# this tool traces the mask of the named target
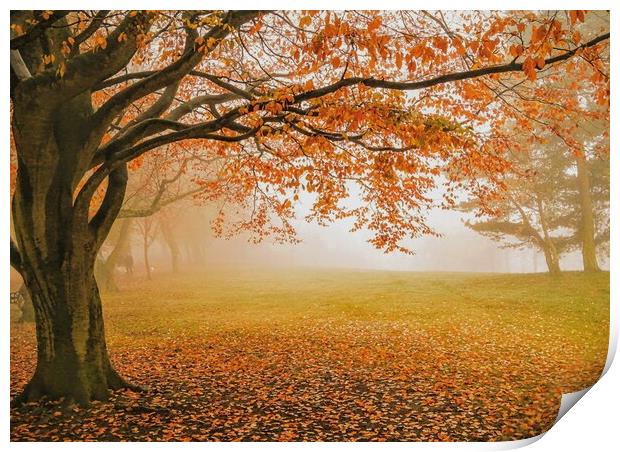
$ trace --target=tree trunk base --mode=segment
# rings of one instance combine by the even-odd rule
[[[126,380],[122,377],[109,365],[104,377],[105,383],[100,379],[94,384],[83,385],[77,382],[62,381],[56,380],[49,382],[44,379],[39,372],[35,372],[35,374],[22,392],[11,401],[11,407],[16,407],[26,403],[33,402],[46,398],[49,400],[56,400],[63,399],[63,404],[68,405],[74,405],[87,406],[92,401],[107,401],[110,395],[110,391],[124,389],[128,389],[135,392],[146,392],[147,388],[131,383]]]
[[[108,386],[110,390],[128,389],[134,392],[146,392],[147,388],[130,382],[125,379],[118,374],[114,369],[110,367],[108,374]]]
[[[584,269],[584,273],[589,274],[593,274],[600,273],[602,270],[598,267],[592,267],[590,268],[586,268]]]

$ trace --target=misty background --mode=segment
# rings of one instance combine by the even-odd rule
[[[309,211],[312,199],[307,195],[300,197],[295,206],[298,217],[293,221],[301,242],[296,244],[279,244],[268,238],[259,244],[249,242],[249,234],[244,234],[228,239],[214,236],[208,226],[210,214],[208,205],[190,207],[201,221],[196,222],[196,216],[192,215],[188,221],[197,223],[188,226],[205,236],[204,263],[209,266],[217,265],[236,266],[296,266],[329,267],[402,271],[494,272],[509,273],[547,272],[543,254],[537,250],[504,248],[500,244],[473,231],[465,226],[462,220],[471,217],[465,213],[437,208],[428,212],[428,222],[442,237],[421,237],[406,242],[416,255],[406,255],[399,252],[385,253],[366,242],[372,235],[366,231],[350,232],[353,220],[340,220],[325,226],[307,222],[303,218]],[[170,252],[165,242],[155,234],[155,239],[149,249],[149,258],[154,272],[169,271]],[[582,269],[581,254],[577,251],[562,256],[562,269],[569,271]],[[141,273],[145,261],[141,258],[140,239],[134,236],[131,247],[132,254],[136,260],[136,270]],[[601,256],[601,267],[608,270],[608,260]],[[181,266],[187,265],[191,259],[182,259]]]

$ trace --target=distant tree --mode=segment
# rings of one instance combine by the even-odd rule
[[[610,180],[609,139],[608,130],[597,128],[594,124],[589,124],[600,135],[593,137],[591,133],[581,132],[581,142],[573,153],[576,164],[576,173],[573,179],[577,189],[568,193],[576,193],[577,201],[573,200],[572,205],[577,204],[580,208],[576,211],[579,222],[575,225],[571,220],[575,218],[566,218],[566,223],[573,226],[575,232],[575,243],[580,246],[584,271],[589,272],[595,272],[600,270],[597,255],[597,250],[609,245],[610,229],[609,217],[610,199]],[[587,141],[583,139],[584,134]]]
[[[132,219],[148,217],[158,214],[162,210],[193,196],[197,196],[206,189],[202,186],[191,181],[195,178],[205,178],[208,171],[204,167],[196,168],[193,164],[200,159],[195,155],[197,151],[186,150],[181,144],[167,146],[154,152],[150,159],[141,159],[134,163],[132,170],[133,177],[128,185],[121,209],[105,244],[112,242],[110,251],[105,259],[102,255],[97,263],[98,270],[97,275],[100,286],[106,290],[119,291],[114,276],[119,260],[131,253],[129,245],[130,241]],[[172,238],[168,235],[163,234],[168,244]],[[165,232],[169,231],[172,226],[166,225]],[[169,208],[167,216],[172,215]],[[122,226],[115,228],[118,223]],[[116,228],[118,234],[114,233]]]
[[[597,256],[606,254],[609,250],[610,230],[610,166],[608,150],[601,153],[583,147],[575,156],[572,152],[568,157],[569,162],[572,156],[573,165],[567,178],[567,185],[562,193],[565,209],[558,214],[557,225],[573,232],[568,238],[566,245],[567,251],[577,250],[581,251],[583,268],[584,272],[595,272],[600,270]]]
[[[585,92],[578,93],[573,90],[578,83],[578,74],[568,73],[560,83],[566,87],[567,96],[574,98],[573,102],[581,104],[588,114],[576,118],[566,117],[565,124],[573,129],[573,133],[560,139],[571,150],[576,162],[576,177],[579,211],[577,225],[573,225],[576,232],[575,238],[581,249],[583,268],[585,272],[594,272],[600,270],[596,250],[609,245],[609,130],[608,109],[597,97],[596,90],[593,86]],[[597,26],[595,21],[586,21],[579,26],[578,33],[590,33]],[[609,17],[609,12],[599,11],[599,20],[604,20]]]
[[[145,273],[147,280],[152,280],[152,269],[149,258],[149,248],[153,243],[159,231],[156,219],[151,216],[146,216],[138,219],[136,222],[141,238],[143,254],[143,258],[145,269]]]
[[[486,213],[477,219],[466,221],[466,225],[473,230],[504,244],[505,247],[522,248],[532,247],[543,253],[550,273],[556,274],[560,272],[560,261],[562,254],[578,249],[582,250],[585,272],[597,269],[596,255],[592,256],[591,247],[604,247],[609,241],[609,168],[608,153],[595,154],[585,149],[576,154],[561,141],[548,135],[545,141],[530,151],[514,151],[511,161],[512,171],[504,175],[505,191],[493,199],[487,199]],[[459,206],[462,211],[475,212],[481,208],[481,201],[471,200]]]
[[[504,247],[519,248],[533,247],[543,252],[549,273],[556,274],[560,272],[560,255],[566,249],[567,237],[561,234],[555,218],[560,208],[558,196],[558,186],[565,184],[566,162],[561,153],[547,152],[539,149],[517,155],[513,164],[513,174],[504,178],[505,190],[495,199],[487,199],[486,214],[479,219],[465,221],[466,225],[473,230],[502,243]],[[473,200],[463,203],[459,206],[462,210],[477,212],[481,207],[480,201]],[[555,157],[559,154],[560,158]]]
[[[159,227],[161,234],[170,254],[171,264],[171,269],[173,273],[179,273],[180,269],[180,260],[181,254],[179,242],[177,235],[177,228],[175,227],[178,217],[177,212],[170,209],[161,212],[158,216]],[[205,228],[205,234],[210,229]]]
[[[597,271],[599,267],[597,260],[597,250],[602,250],[609,244],[609,107],[597,85],[608,76],[600,72],[585,79],[579,71],[567,70],[561,77],[534,89],[517,91],[504,87],[513,95],[505,101],[524,114],[503,123],[500,129],[493,132],[502,139],[489,141],[497,150],[506,149],[510,151],[504,154],[511,168],[500,176],[508,189],[504,195],[497,197],[496,193],[462,205],[465,210],[486,209],[481,218],[467,223],[472,229],[503,242],[508,246],[525,247],[531,246],[543,252],[550,272],[559,272],[559,262],[561,254],[578,249],[581,251],[584,271]],[[517,99],[538,98],[550,89],[556,89],[563,94],[557,99],[544,101],[559,107],[540,110],[534,119],[528,107],[514,105],[515,95]],[[588,21],[579,24],[573,29],[576,35],[591,33],[603,22],[609,19],[609,12],[599,11]]]

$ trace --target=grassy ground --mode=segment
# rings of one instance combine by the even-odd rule
[[[590,276],[571,272],[555,279],[544,275],[512,275],[384,272],[304,269],[231,271],[222,269],[201,275],[157,276],[155,281],[126,282],[123,293],[103,295],[108,344],[114,364],[125,376],[150,388],[147,393],[116,392],[108,403],[97,403],[87,409],[74,408],[62,409],[52,401],[12,409],[11,439],[16,440],[484,440],[518,439],[539,434],[551,426],[557,413],[561,393],[579,390],[594,383],[602,370],[607,352],[609,309],[609,273]],[[14,323],[11,329],[11,394],[17,393],[32,372],[35,356],[33,326]]]

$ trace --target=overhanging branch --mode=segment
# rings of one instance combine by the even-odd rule
[[[259,105],[262,109],[268,100],[236,107],[215,120],[188,127],[175,122],[167,124],[163,119],[156,128],[149,127],[149,133],[153,130],[160,132],[172,128],[175,132],[147,139],[137,144],[131,141],[126,142],[133,147],[122,147],[112,150],[109,145],[101,149],[109,152],[99,153],[99,161],[111,169],[117,161],[127,162],[159,146],[187,139],[201,138],[229,142],[238,142],[252,137],[260,128],[250,129],[233,122],[243,115],[241,110],[251,111],[253,106]],[[292,104],[297,104],[333,93],[344,87],[358,85],[363,85],[374,88],[408,91],[419,90],[446,83],[482,77],[488,75],[523,71],[523,62],[512,61],[506,64],[452,73],[413,82],[397,82],[373,78],[351,77],[324,87],[300,93],[294,96]],[[552,65],[569,59],[584,49],[592,47],[609,39],[611,34],[605,33],[576,48],[545,60],[545,65]],[[175,70],[169,68],[153,73],[148,72],[132,74],[132,77],[145,75],[146,79],[131,86],[129,90],[138,89],[143,83],[148,85],[153,78],[159,77],[168,70]],[[246,99],[251,96],[247,91],[237,92],[239,89],[233,86],[223,86],[221,80],[210,80]],[[226,128],[243,132],[236,135],[224,135],[216,132]],[[193,69],[186,67],[179,73],[190,74]],[[147,136],[142,129],[136,136],[141,138]],[[378,147],[370,150],[377,151],[389,150],[389,148]],[[191,99],[186,107],[193,103]],[[125,90],[119,95],[124,96]],[[323,132],[322,135],[331,138]]]
[[[305,92],[295,96],[295,102],[299,102],[316,98],[335,92],[342,88],[359,84],[375,88],[381,88],[393,90],[410,91],[419,90],[442,84],[469,79],[477,78],[488,75],[523,71],[524,63],[513,62],[501,65],[497,65],[471,70],[446,74],[424,80],[413,82],[399,82],[370,78],[354,77],[340,80],[339,82],[317,89]],[[592,47],[610,38],[610,34],[606,33],[597,37],[586,43],[562,54],[549,58],[545,60],[545,66],[550,65],[567,60],[575,55],[581,50]]]
[[[142,209],[126,208],[128,209],[121,209],[117,218],[130,218],[147,217],[156,213],[166,206],[173,203],[198,193],[204,190],[201,186],[200,187],[187,191],[173,197],[163,200],[160,198],[157,202],[153,202],[149,207]]]
[[[134,102],[160,89],[178,82],[198,65],[205,55],[193,47],[186,50],[182,56],[164,69],[155,72],[121,91],[113,96],[104,104],[99,109],[95,115],[94,122],[107,129],[107,127],[116,115]],[[234,11],[227,14],[220,25],[214,27],[205,35],[205,40],[212,39],[219,41],[226,37],[232,29],[237,28],[258,15],[258,11]]]

